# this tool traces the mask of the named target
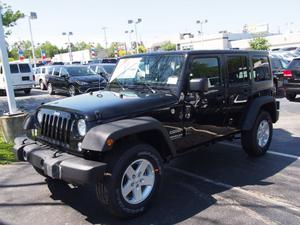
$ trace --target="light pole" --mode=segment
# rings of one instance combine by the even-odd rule
[[[33,58],[34,68],[36,68],[36,61],[34,49],[34,44],[32,31],[31,24],[31,20],[37,19],[37,13],[35,12],[30,12],[30,15],[28,16],[29,30],[30,30],[31,44],[32,54]]]
[[[106,51],[108,47],[107,37],[107,34],[106,33],[107,27],[102,27],[103,32],[104,32],[105,45]]]
[[[129,44],[130,50],[132,48],[131,43],[131,34],[135,31],[133,30],[125,30],[125,34],[128,34]]]
[[[2,16],[0,16],[0,56],[2,63],[4,77],[5,81],[5,85],[8,102],[9,112],[10,115],[17,113],[18,110],[16,104],[13,86],[12,83],[12,78],[9,65],[5,39],[3,25],[2,20]],[[0,15],[2,15],[2,2],[0,2]]]
[[[209,23],[208,22],[208,20],[206,19],[203,21],[198,20],[197,19],[196,24],[200,24],[200,34],[203,35],[203,24]]]
[[[142,22],[142,20],[143,19],[139,18],[136,20],[138,21],[128,20],[128,24],[134,24],[136,39],[136,53],[139,53],[139,44],[138,37],[137,24],[138,24]]]
[[[70,63],[73,61],[72,52],[70,38],[71,34],[72,35],[74,34],[71,32],[63,32],[62,35],[67,35],[68,43],[69,55]]]

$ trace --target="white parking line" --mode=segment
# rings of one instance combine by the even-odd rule
[[[226,189],[235,191],[248,196],[252,198],[255,198],[272,205],[281,207],[285,209],[288,209],[292,211],[299,217],[300,217],[300,208],[292,204],[284,199],[273,196],[268,195],[258,192],[250,190],[247,190],[239,187],[235,187],[229,184],[228,184],[210,179],[200,175],[196,174],[180,169],[172,167],[168,167],[166,168],[170,170],[195,179],[221,187],[226,188]]]
[[[280,156],[294,159],[299,160],[300,158],[300,156],[289,154],[288,154],[277,152],[270,150],[266,152],[268,153],[266,154],[270,154]],[[220,143],[228,146],[237,147],[241,148],[241,145],[237,144],[224,142],[220,142]]]

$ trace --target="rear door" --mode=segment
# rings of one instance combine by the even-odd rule
[[[33,85],[34,83],[34,78],[32,69],[30,65],[26,63],[20,63],[22,64],[18,64],[21,78],[22,84],[29,84]]]
[[[55,66],[53,70],[53,72],[52,76],[51,76],[49,81],[51,82],[53,88],[57,90],[61,90],[61,84],[59,74],[60,76],[60,68],[59,66]]]
[[[226,100],[228,106],[228,113],[231,114],[240,113],[242,108],[246,105],[248,101],[248,97],[250,93],[250,71],[251,73],[249,62],[249,58],[248,54],[234,54],[230,55],[226,55],[225,58],[226,66],[225,66],[227,77],[228,96]]]

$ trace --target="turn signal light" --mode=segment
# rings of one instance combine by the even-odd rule
[[[286,77],[292,77],[292,71],[290,70],[284,70],[283,74],[285,78]]]
[[[113,139],[109,138],[106,142],[107,146],[110,147],[112,146],[114,142]]]

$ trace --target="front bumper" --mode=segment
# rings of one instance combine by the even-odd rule
[[[27,161],[34,166],[44,171],[44,174],[54,179],[59,179],[65,181],[69,183],[82,185],[85,184],[96,183],[98,179],[102,179],[105,172],[106,167],[106,163],[98,162],[89,160],[63,152],[59,152],[58,149],[51,148],[38,142],[32,140],[25,137],[19,137],[15,139],[15,144],[13,149],[18,160],[23,161]]]

